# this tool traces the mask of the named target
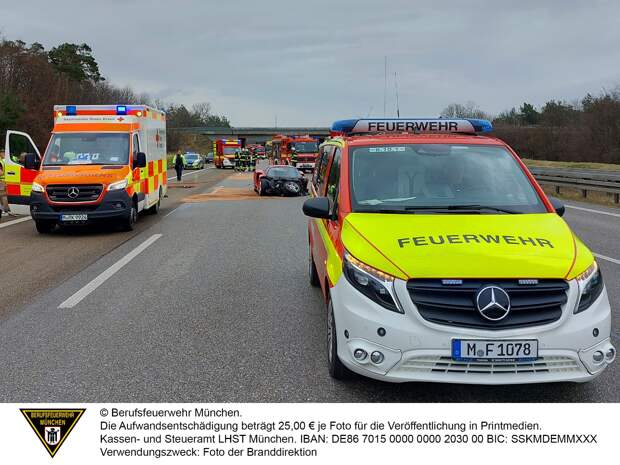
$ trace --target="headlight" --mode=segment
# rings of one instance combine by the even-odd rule
[[[361,262],[349,254],[345,252],[343,268],[344,275],[350,284],[367,297],[387,309],[399,313],[404,313],[396,303],[396,299],[393,289],[394,277]]]
[[[32,191],[34,192],[43,193],[45,190],[43,186],[36,182],[33,182],[32,185]]]
[[[128,186],[128,182],[127,179],[123,179],[123,180],[109,184],[108,187],[108,191],[112,191],[124,189]]]
[[[600,295],[604,286],[602,275],[600,270],[596,261],[588,268],[588,269],[576,278],[578,283],[580,296],[577,307],[574,309],[574,315],[588,309]]]

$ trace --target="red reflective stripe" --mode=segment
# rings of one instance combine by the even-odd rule
[[[148,186],[148,180],[146,179],[141,181],[141,192],[148,194],[149,193]]]
[[[148,165],[148,176],[151,177],[154,175],[154,164],[151,160]]]
[[[22,168],[20,172],[21,172],[20,177],[20,181],[23,183],[32,183],[36,177],[39,173],[38,171],[34,170],[30,170],[24,169]]]
[[[160,174],[163,170],[163,160],[159,159],[161,160],[158,160],[158,171]]]
[[[157,190],[159,186],[159,176],[155,176],[154,179],[154,190]]]
[[[7,192],[7,195],[15,195],[17,196],[21,195],[21,189],[19,184],[7,184],[6,188]]]

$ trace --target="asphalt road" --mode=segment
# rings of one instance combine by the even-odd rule
[[[0,276],[26,288],[0,318],[0,401],[25,402],[217,402],[221,401],[410,402],[494,401],[515,402],[577,402],[620,401],[620,361],[592,383],[494,387],[413,383],[394,385],[357,377],[342,383],[328,377],[325,359],[325,311],[320,292],[307,283],[306,218],[299,212],[303,198],[258,198],[251,192],[249,176],[211,170],[195,175],[202,184],[174,193],[158,217],[143,218],[137,232],[129,235],[113,232],[58,233],[48,237],[37,236],[30,221],[0,230],[2,242],[10,231],[10,246],[32,251],[25,260],[15,251]],[[620,260],[620,210],[571,202],[565,218],[588,245],[603,258],[599,258],[614,309],[615,328],[620,328],[620,264],[610,260]],[[86,285],[125,258],[125,265],[94,289]],[[53,265],[62,276],[58,279],[44,269]],[[616,330],[613,341],[620,346],[620,336]],[[216,189],[213,196],[195,195]],[[25,279],[26,269],[36,276]],[[45,284],[39,283],[41,275],[45,270]]]

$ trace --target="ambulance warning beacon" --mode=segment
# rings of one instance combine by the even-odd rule
[[[140,211],[158,214],[161,201],[167,192],[166,133],[165,113],[144,105],[63,105],[54,107],[54,127],[46,151],[40,161],[33,156],[26,158],[26,168],[39,169],[33,183],[30,199],[30,212],[40,233],[50,232],[58,224],[66,225],[99,222],[116,222],[125,229],[132,229]]]
[[[376,379],[395,382],[422,381],[485,384],[505,384],[567,381],[584,382],[597,377],[617,356],[610,340],[611,310],[602,276],[591,252],[561,218],[564,208],[559,200],[547,197],[515,152],[502,140],[481,135],[493,129],[489,121],[472,119],[354,119],[334,122],[331,138],[321,145],[304,212],[309,218],[309,282],[322,288],[327,310],[327,356],[330,374],[339,379],[351,371]]]

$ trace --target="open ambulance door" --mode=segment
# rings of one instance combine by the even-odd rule
[[[30,136],[23,132],[8,130],[6,133],[6,139],[2,156],[4,165],[6,187],[9,205],[12,212],[18,214],[29,215],[29,207],[30,195],[32,188],[32,183],[38,172],[37,170],[29,170],[24,167],[25,156],[28,154],[35,154],[38,161],[41,159],[40,153]]]

